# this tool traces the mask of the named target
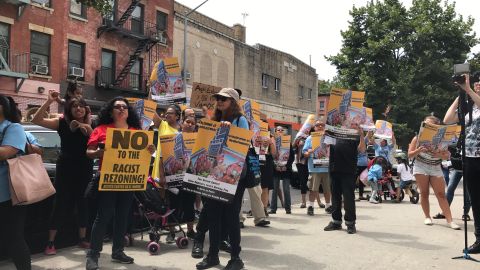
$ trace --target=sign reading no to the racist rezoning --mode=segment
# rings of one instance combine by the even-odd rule
[[[105,147],[105,152],[103,158],[99,186],[99,191],[134,191],[145,190],[148,176],[151,154],[147,149],[149,145],[153,143],[153,132],[149,131],[108,128],[107,133]]]

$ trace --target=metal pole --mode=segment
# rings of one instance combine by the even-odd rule
[[[208,1],[210,0],[206,0],[189,12],[185,14],[184,21],[184,36],[183,55],[183,66],[182,70],[183,70],[182,74],[183,88],[186,95],[186,78],[187,56],[186,52],[187,40],[187,32],[188,16],[191,14]]]

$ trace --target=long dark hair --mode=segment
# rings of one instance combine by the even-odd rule
[[[0,105],[2,106],[3,110],[3,114],[6,120],[7,120],[13,123],[18,123],[21,121],[21,117],[17,112],[17,107],[12,97],[6,96],[0,94]]]
[[[85,107],[85,113],[83,121],[85,123],[88,117],[90,117],[88,115],[87,108],[86,110],[87,105],[86,101],[82,98],[76,98],[74,97],[67,101],[67,102],[65,106],[64,111],[65,120],[69,123],[70,123],[70,121],[74,120],[73,117],[72,112],[72,108],[74,104],[78,104],[84,107]]]
[[[67,102],[72,98],[74,97],[75,93],[75,92],[78,88],[78,84],[75,80],[75,82],[68,82],[68,83],[64,98]]]
[[[114,104],[117,101],[123,101],[128,107],[128,114],[127,123],[129,127],[132,127],[137,129],[141,129],[140,119],[138,115],[134,109],[124,97],[116,97],[112,99],[100,110],[98,118],[98,125],[110,124],[113,123],[112,113]]]
[[[223,121],[221,120],[232,122],[236,119],[242,116],[243,116],[242,108],[240,107],[239,103],[232,98],[228,98],[232,101],[228,110],[232,113],[229,114],[229,119],[222,119],[222,111],[221,111],[215,106],[214,114],[212,118],[212,120],[217,121]]]

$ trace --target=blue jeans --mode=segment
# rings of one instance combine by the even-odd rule
[[[457,170],[453,170],[450,175],[450,180],[448,183],[446,195],[449,205],[452,203],[454,196],[455,191],[460,181],[463,176],[463,172]],[[468,189],[464,192],[464,193],[466,201],[465,206],[467,210],[467,214],[470,210],[471,204]]]
[[[277,209],[277,195],[279,187],[280,180],[282,180],[283,185],[284,203],[284,207],[286,210],[290,210],[291,208],[290,184],[290,180],[289,176],[287,172],[278,172],[276,171],[274,175],[273,183],[274,185],[271,200],[270,207],[272,211],[276,211]]]
[[[449,175],[450,177],[450,172],[448,168],[444,168],[442,165],[442,172],[444,176],[445,181],[447,186],[449,185],[450,178]]]

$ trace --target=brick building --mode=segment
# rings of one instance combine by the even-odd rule
[[[111,0],[113,11],[102,17],[100,13],[73,0],[8,0],[0,3],[0,47],[8,68],[4,64],[0,64],[0,93],[13,96],[22,110],[44,103],[48,89],[61,90],[63,96],[68,81],[76,80],[83,85],[84,96],[93,109],[98,109],[102,102],[119,95],[143,97],[147,95],[146,81],[155,62],[162,57],[171,56],[173,40],[173,0]]]
[[[326,121],[328,104],[330,96],[330,94],[328,93],[319,93],[318,96],[316,110],[316,114],[318,119],[323,119],[321,120]]]

